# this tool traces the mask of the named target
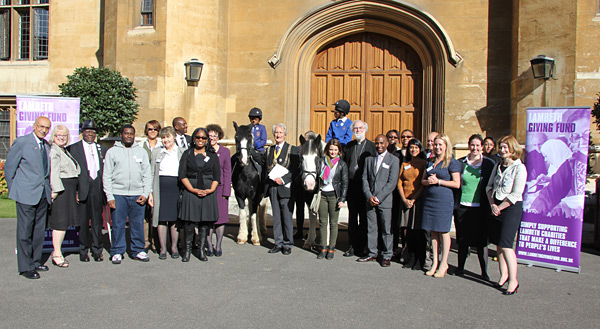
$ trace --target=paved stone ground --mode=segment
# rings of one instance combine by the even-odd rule
[[[16,219],[0,219],[0,290],[3,296],[0,302],[0,328],[50,327],[123,328],[157,328],[161,327],[198,328],[374,328],[501,328],[564,327],[597,328],[600,317],[599,256],[595,251],[583,248],[580,274],[559,272],[549,269],[519,265],[520,290],[515,296],[504,296],[487,282],[480,281],[476,276],[435,278],[425,277],[422,272],[403,269],[397,263],[386,269],[374,263],[360,264],[353,258],[340,257],[347,244],[345,232],[341,232],[338,252],[333,260],[317,260],[315,254],[295,247],[290,256],[267,254],[270,243],[259,246],[235,244],[236,226],[227,226],[223,256],[203,263],[194,258],[188,263],[170,259],[162,261],[153,253],[148,264],[126,258],[120,266],[105,262],[80,263],[76,254],[68,255],[71,265],[67,270],[50,265],[50,272],[42,272],[40,280],[26,280],[18,275],[14,252]],[[476,256],[468,259],[467,268],[478,273]],[[490,275],[494,281],[498,278],[497,264],[490,261]],[[451,264],[457,263],[454,251],[450,257]]]

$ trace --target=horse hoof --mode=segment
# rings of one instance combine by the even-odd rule
[[[252,241],[252,244],[255,246],[260,246],[260,241]]]
[[[246,244],[247,241],[246,240],[242,240],[238,239],[237,242],[237,244]]]

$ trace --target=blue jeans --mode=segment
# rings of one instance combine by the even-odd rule
[[[115,199],[115,209],[111,209],[112,227],[112,236],[110,256],[126,253],[126,222],[129,217],[130,236],[131,244],[130,246],[132,257],[134,257],[140,252],[144,251],[145,242],[144,237],[144,228],[143,224],[146,205],[139,205],[136,201],[140,196],[132,196],[114,195]]]

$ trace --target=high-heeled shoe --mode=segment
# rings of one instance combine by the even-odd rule
[[[512,292],[507,290],[502,293],[504,295],[512,295],[516,293],[517,293],[519,286],[519,282],[516,287]]]
[[[501,283],[497,282],[494,282],[494,287],[499,289],[499,288],[503,287],[506,283],[507,281],[508,283],[508,278],[506,279]]]
[[[425,275],[428,276],[432,277],[435,273],[435,269],[436,270],[433,266],[429,271],[425,272]]]
[[[443,271],[440,271],[438,268],[438,270],[433,276],[433,277],[438,278],[442,278],[446,276],[448,269],[448,267],[445,267],[447,268]]]
[[[69,262],[66,260],[65,260],[63,256],[52,256],[52,264],[56,266],[61,268],[65,268],[69,267]],[[60,261],[56,261],[57,258]]]

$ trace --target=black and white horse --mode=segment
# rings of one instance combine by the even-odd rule
[[[296,207],[304,207],[305,202],[309,209],[309,232],[307,240],[305,241],[304,248],[308,249],[315,245],[317,222],[317,212],[311,210],[311,204],[320,200],[314,200],[319,190],[319,167],[321,163],[323,155],[323,144],[321,136],[310,132],[300,136],[302,161],[301,166],[301,174],[296,182],[295,193],[300,202],[296,202]],[[302,208],[301,211],[296,212],[296,217],[303,216],[304,212]],[[301,231],[303,229],[299,226],[297,230]]]
[[[250,125],[246,125],[238,126],[236,122],[233,123],[235,129],[236,153],[231,157],[232,169],[232,186],[235,192],[235,196],[240,210],[239,217],[239,230],[237,238],[237,244],[245,244],[248,239],[248,219],[250,219],[251,227],[251,241],[253,245],[260,245],[261,237],[261,231],[266,231],[264,218],[265,208],[265,202],[263,202],[263,183],[260,172],[260,166],[254,158],[255,153],[253,137]]]

